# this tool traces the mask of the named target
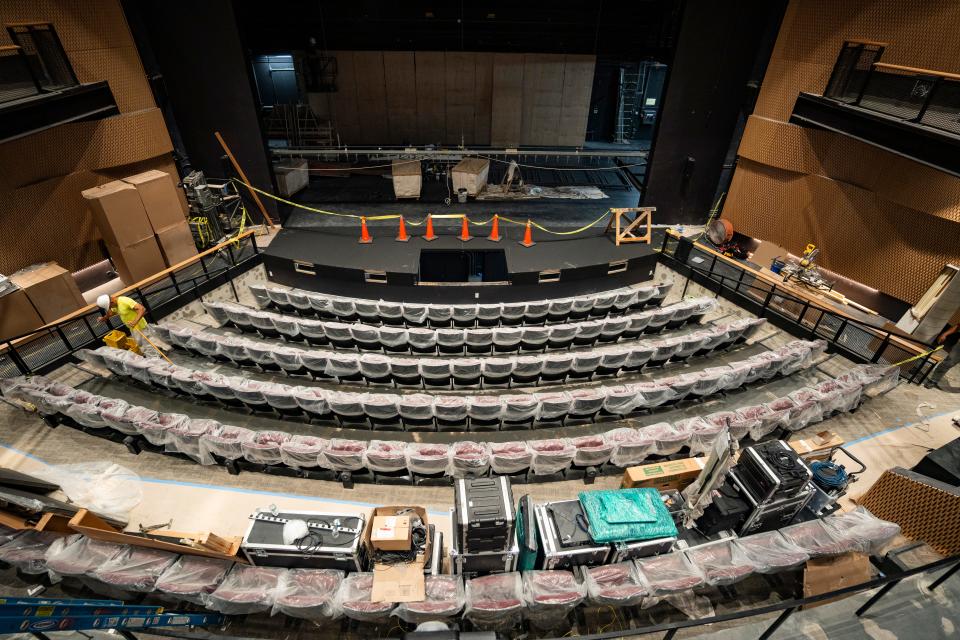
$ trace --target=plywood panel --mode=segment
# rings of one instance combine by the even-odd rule
[[[492,97],[491,132],[491,144],[497,146],[515,146],[520,144],[523,112],[524,61],[523,54],[495,53],[493,59]]]
[[[353,53],[355,78],[357,90],[357,102],[360,130],[360,139],[362,144],[378,144],[389,140],[389,134],[383,60],[382,51],[358,51]]]
[[[420,144],[440,142],[446,139],[446,82],[445,57],[443,52],[423,52],[419,51],[415,53],[417,97],[417,130]]]
[[[490,138],[492,107],[493,61],[493,53],[475,53],[475,87],[474,91],[475,99],[473,144],[478,145],[490,145]]]
[[[523,118],[521,132],[521,144],[530,145],[548,145],[557,144],[563,91],[564,56],[551,54],[524,54]]]
[[[397,144],[414,144],[417,138],[417,104],[415,56],[413,52],[403,52],[385,51],[383,55],[384,76],[390,135],[390,142]]]
[[[579,146],[584,143],[589,112],[594,75],[595,57],[584,55],[566,55],[564,62],[564,72],[557,144],[567,146]]]
[[[451,144],[472,144],[474,130],[475,90],[475,54],[467,52],[446,52],[445,57],[446,89],[446,143]]]
[[[337,90],[333,95],[333,115],[334,125],[340,138],[341,144],[360,144],[361,136],[360,121],[358,113],[356,72],[354,62],[354,53],[350,51],[341,51],[333,53],[337,60]]]

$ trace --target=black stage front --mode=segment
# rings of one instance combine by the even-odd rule
[[[280,231],[263,253],[269,279],[273,282],[314,291],[363,298],[433,302],[492,302],[570,296],[652,280],[657,260],[656,254],[648,244],[637,243],[616,246],[611,236],[602,235],[550,241],[538,241],[533,247],[523,247],[514,239],[493,243],[479,237],[465,243],[453,236],[442,236],[431,242],[416,237],[405,243],[380,238],[369,244],[358,244],[356,237],[327,232],[288,228]]]

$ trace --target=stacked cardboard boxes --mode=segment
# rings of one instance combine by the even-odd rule
[[[153,170],[125,178],[124,182],[135,187],[139,195],[149,222],[155,235],[166,265],[173,266],[198,254],[186,216],[186,210],[173,178],[167,173],[156,170]]]
[[[106,244],[112,260],[124,284],[132,284],[164,269],[165,264],[155,235],[138,192],[133,185],[120,181],[115,181],[83,191],[82,196],[89,201],[94,220]]]
[[[16,337],[53,322],[79,309],[83,308],[86,304],[71,273],[53,262],[34,265],[12,274],[8,280],[13,286],[0,296],[0,340]]]

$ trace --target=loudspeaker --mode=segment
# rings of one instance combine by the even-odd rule
[[[960,437],[929,453],[911,469],[915,472],[951,485],[960,487]]]

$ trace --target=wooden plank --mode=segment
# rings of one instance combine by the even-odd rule
[[[70,534],[74,533],[69,524],[71,518],[51,513],[45,513],[37,523],[34,528],[35,530],[55,533]]]
[[[0,510],[0,524],[18,530],[31,529],[35,527],[24,518],[13,514],[6,511]]]
[[[238,537],[233,538],[232,553],[222,553],[203,548],[194,547],[174,542],[168,542],[138,535],[129,534],[115,529],[94,514],[85,509],[81,509],[70,521],[69,525],[72,530],[94,539],[120,544],[125,544],[167,551],[172,553],[230,560],[244,562],[242,558],[236,555],[242,540]]]
[[[564,63],[564,71],[557,144],[565,146],[582,146],[585,140],[594,77],[595,57],[590,55],[566,55]]]
[[[493,72],[493,53],[475,53],[475,83],[474,94],[475,98],[474,121],[474,129],[472,144],[479,145],[490,145],[491,136],[492,98]]]
[[[445,57],[443,52],[433,52],[419,51],[415,53],[417,103],[417,123],[418,141],[422,144],[441,142],[446,139],[446,85]]]
[[[491,146],[518,146],[521,142],[522,114],[524,75],[524,63],[523,54],[495,53],[493,57],[491,128]]]
[[[475,57],[473,53],[465,52],[447,52],[445,56],[446,94],[446,130],[445,143],[457,145],[466,145],[472,142],[474,130],[475,76]]]
[[[357,51],[353,53],[354,61],[355,79],[357,90],[357,105],[360,129],[360,139],[362,144],[381,144],[389,140],[386,94],[382,51]]]
[[[335,128],[342,144],[360,144],[360,122],[357,107],[357,98],[356,77],[353,52],[349,51],[340,51],[333,54],[337,60],[337,91],[332,95],[333,117]]]
[[[383,55],[384,78],[386,91],[387,119],[389,127],[389,142],[396,144],[413,145],[418,138],[417,123],[417,94],[415,57],[413,52],[385,51]]]

